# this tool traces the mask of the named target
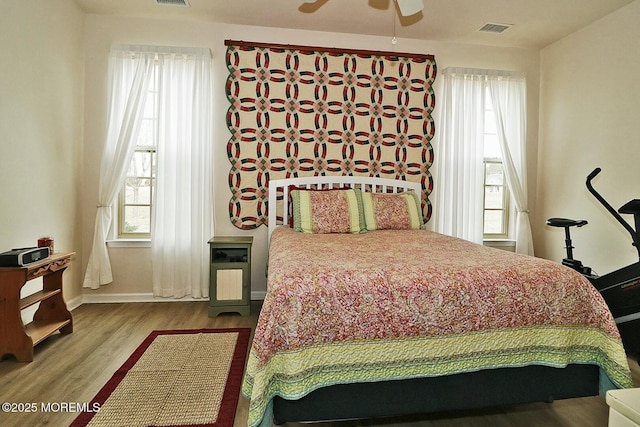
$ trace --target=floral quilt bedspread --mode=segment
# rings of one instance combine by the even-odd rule
[[[554,262],[486,247],[425,230],[381,230],[358,234],[298,234],[287,227],[278,227],[271,237],[268,271],[268,289],[255,333],[243,385],[243,393],[250,401],[249,426],[272,424],[271,402],[275,395],[290,399],[297,399],[320,387],[334,384],[444,375],[486,369],[534,364],[559,367],[572,363],[596,364],[601,368],[601,390],[631,387],[632,383],[626,356],[613,318],[597,290],[581,275]]]

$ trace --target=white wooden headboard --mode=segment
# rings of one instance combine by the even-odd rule
[[[279,191],[282,191],[284,201],[288,200],[289,196],[289,188],[292,186],[313,189],[324,189],[348,187],[351,188],[358,188],[364,191],[376,193],[398,193],[408,191],[413,191],[420,195],[422,190],[420,183],[407,181],[363,176],[315,176],[309,177],[270,180],[269,185],[268,205],[269,209],[268,216],[269,240],[276,227],[283,224],[287,224],[290,216],[288,203],[281,203],[283,222],[277,223],[277,196]]]

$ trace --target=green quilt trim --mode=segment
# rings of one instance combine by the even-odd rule
[[[265,365],[261,366],[254,352],[250,352],[242,393],[250,400],[249,427],[271,422],[270,403],[275,395],[294,400],[304,396],[317,388],[341,383],[368,382],[423,377],[440,376],[486,369],[532,365],[541,365],[561,368],[569,364],[593,364],[601,367],[601,375],[608,377],[608,381],[601,379],[601,384],[610,384],[619,388],[633,387],[625,353],[619,340],[608,336],[598,329],[578,326],[562,327],[538,327],[485,331],[457,336],[423,337],[408,339],[341,342],[276,353]]]

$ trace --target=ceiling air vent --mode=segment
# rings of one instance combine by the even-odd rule
[[[186,7],[190,7],[188,0],[156,0],[157,5],[168,5]]]
[[[499,34],[502,33],[508,29],[513,25],[510,24],[485,23],[478,31],[482,32],[486,32]]]

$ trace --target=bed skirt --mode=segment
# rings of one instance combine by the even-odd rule
[[[494,369],[446,376],[392,381],[336,385],[321,388],[296,401],[291,401],[278,397],[273,398],[274,419],[277,424],[288,422],[321,421],[423,414],[438,412],[485,408],[535,402],[552,402],[557,399],[592,396],[599,394],[599,366],[574,364],[563,368],[536,366]]]

